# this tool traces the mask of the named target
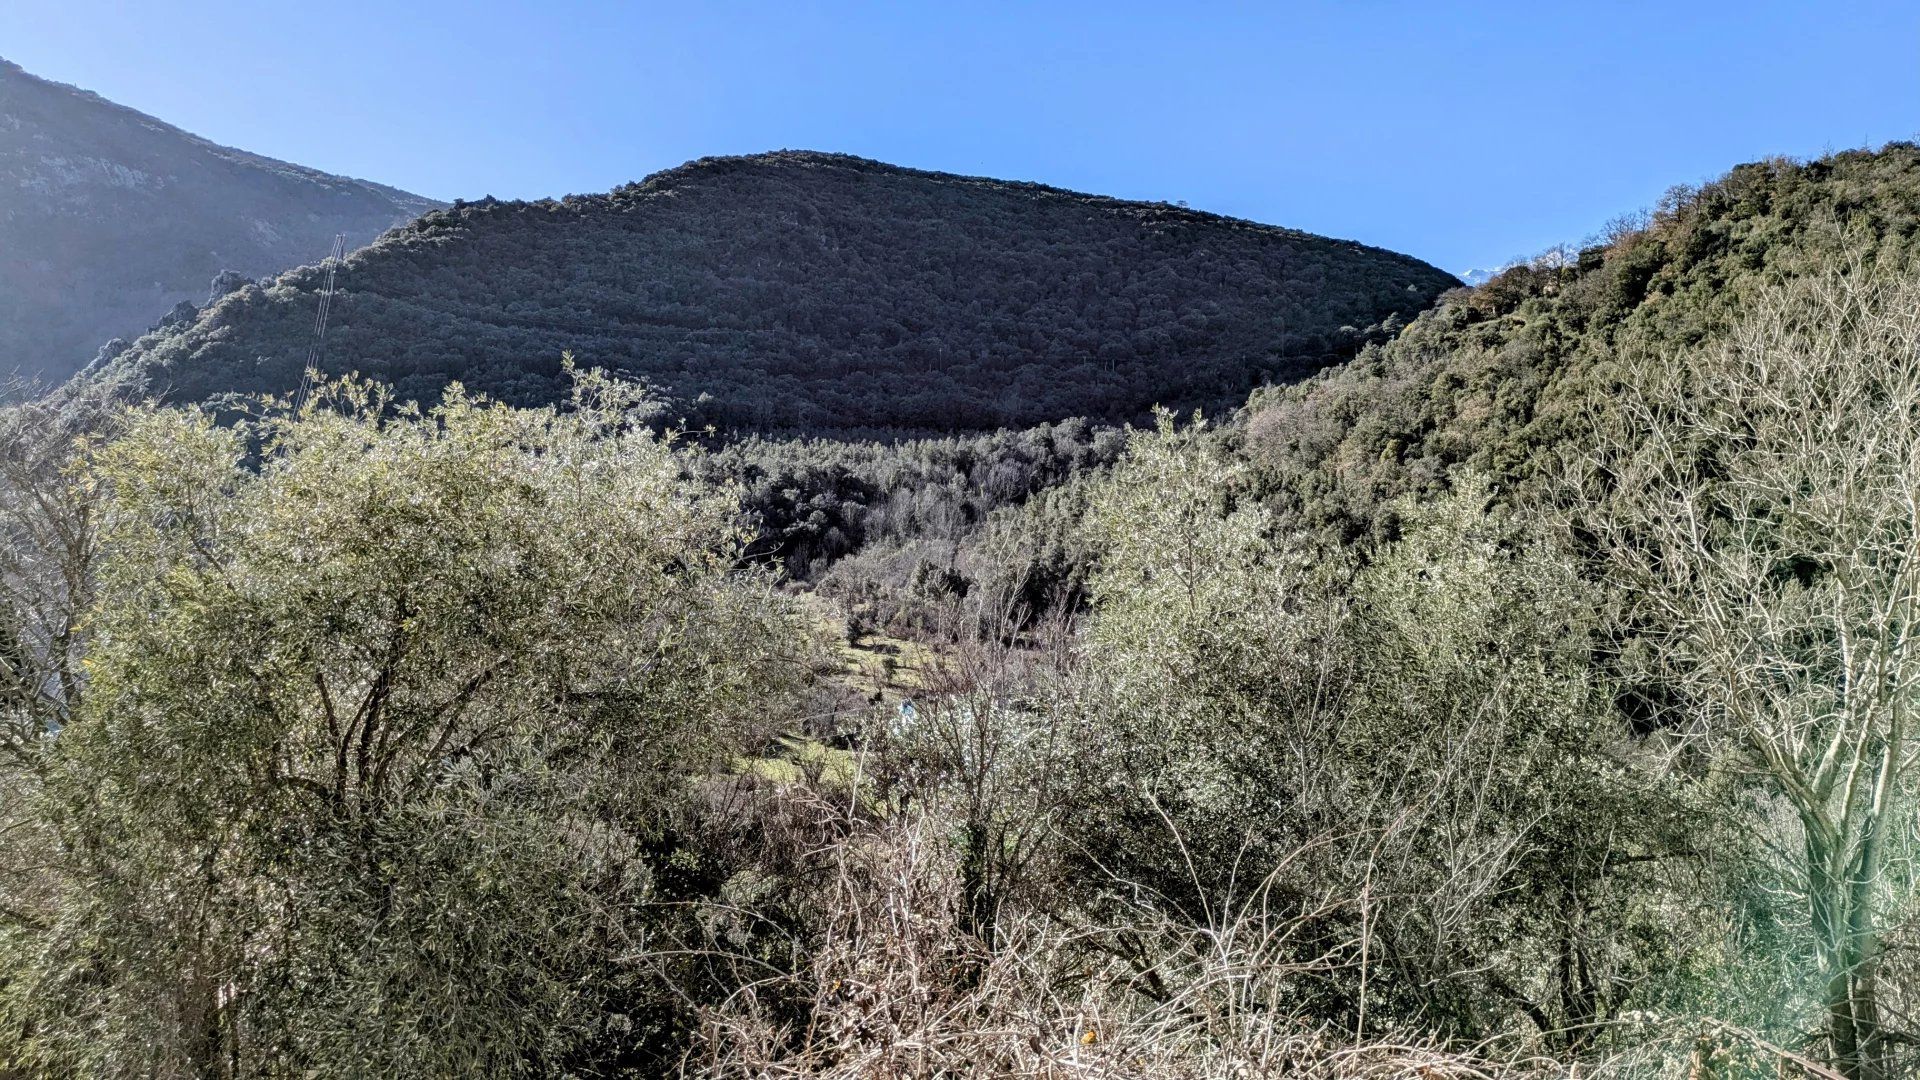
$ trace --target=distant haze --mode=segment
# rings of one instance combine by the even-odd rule
[[[183,301],[206,302],[216,277],[227,271],[224,282],[267,275],[324,258],[337,232],[355,247],[439,204],[389,187],[328,174],[220,146],[85,91],[40,79],[0,59],[0,311],[0,378],[16,373],[46,382],[65,378],[91,359],[104,341],[135,336]]]

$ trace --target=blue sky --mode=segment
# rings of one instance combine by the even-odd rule
[[[1164,200],[1396,248],[1455,271],[1493,265],[1591,234],[1611,217],[1653,203],[1668,186],[1710,179],[1735,163],[1777,153],[1799,156],[1920,136],[1920,5],[1912,3],[1280,3],[768,4],[494,0],[283,3],[272,0],[0,0],[0,54],[41,75],[80,85],[224,143],[441,197],[529,197],[598,191],[697,156],[791,147],[849,152],[912,166],[1027,180],[1121,196]]]

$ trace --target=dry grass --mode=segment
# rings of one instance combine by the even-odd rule
[[[1155,952],[1147,973],[1102,946],[1114,928],[1074,931],[1039,916],[1012,919],[991,951],[958,928],[958,874],[937,822],[924,817],[858,829],[832,852],[832,871],[822,896],[827,930],[806,972],[748,987],[707,1017],[701,1056],[686,1063],[688,1076],[809,1080],[969,1077],[1132,1080],[1293,1077],[1321,1080],[1420,1078],[1428,1080],[1559,1075],[1554,1067],[1492,1062],[1440,1049],[1416,1039],[1379,1038],[1359,1043],[1332,1029],[1299,1023],[1278,1006],[1300,962],[1281,958],[1295,919],[1248,904],[1230,925],[1204,932],[1149,920],[1126,929]],[[779,1021],[777,1003],[797,996],[808,1002],[805,1021]]]

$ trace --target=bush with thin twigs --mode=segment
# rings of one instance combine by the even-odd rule
[[[961,929],[961,873],[954,849],[943,840],[951,824],[925,813],[854,826],[833,850],[819,896],[822,924],[809,964],[791,976],[748,987],[707,1015],[703,1044],[686,1071],[704,1077],[832,1078],[990,1076],[1045,1078],[1359,1077],[1516,1077],[1554,1074],[1546,1063],[1507,1063],[1448,1050],[1412,1032],[1361,1040],[1278,1007],[1292,993],[1287,982],[1306,973],[1291,940],[1301,923],[1320,914],[1277,907],[1264,886],[1223,907],[1217,926],[1183,926],[1148,905],[1137,905],[1132,923],[1080,926],[1026,911],[1002,920],[995,948]],[[1153,960],[1143,973],[1112,942],[1122,934],[1149,943]],[[809,1000],[804,1022],[780,1021],[775,1003],[797,990]]]

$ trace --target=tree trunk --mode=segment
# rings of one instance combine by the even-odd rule
[[[1864,1080],[1861,1069],[1858,1034],[1854,1018],[1854,1004],[1852,990],[1852,981],[1844,971],[1837,971],[1828,978],[1826,993],[1828,1020],[1829,1053],[1835,1068],[1850,1080]]]
[[[1877,943],[1870,942],[1857,959],[1850,988],[1850,1002],[1859,1080],[1885,1080],[1889,1073],[1885,1056],[1885,1042],[1879,1020],[1877,986],[1874,959]]]

